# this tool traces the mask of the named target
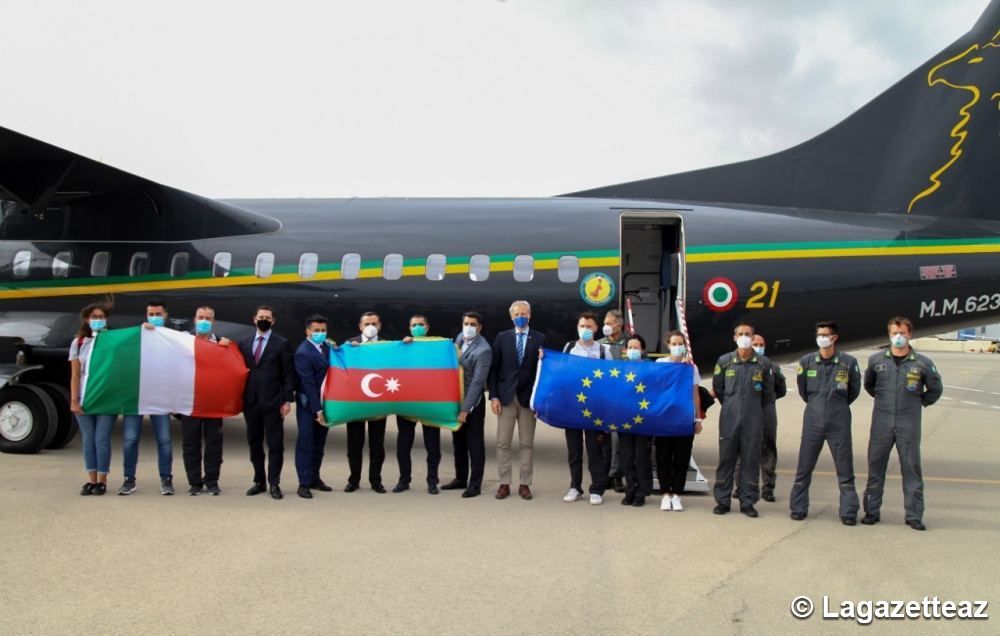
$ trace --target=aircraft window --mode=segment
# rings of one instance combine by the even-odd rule
[[[530,255],[517,255],[514,260],[513,273],[515,281],[520,282],[529,282],[533,279],[534,269],[534,258]]]
[[[53,258],[52,265],[52,272],[54,277],[60,278],[64,278],[68,276],[71,265],[72,253],[68,251],[58,252]]]
[[[30,271],[31,257],[31,252],[27,250],[22,250],[15,253],[12,260],[12,267],[11,272],[13,277],[20,278],[27,277]]]
[[[136,252],[132,257],[130,262],[129,273],[130,277],[135,277],[142,276],[148,273],[149,265],[149,255],[145,252]]]
[[[90,271],[90,275],[93,277],[104,277],[107,275],[110,263],[110,252],[105,251],[95,253],[92,259]]]
[[[305,253],[300,256],[298,268],[298,276],[303,279],[311,279],[316,276],[318,268],[318,255],[315,253]]]
[[[361,259],[360,255],[356,253],[348,253],[342,258],[341,269],[342,279],[349,280],[357,279],[360,273]]]
[[[213,277],[227,277],[231,272],[232,254],[228,252],[220,252],[215,254],[213,261]]]
[[[396,280],[401,279],[403,267],[403,258],[401,254],[390,254],[385,257],[383,265],[383,277],[387,280]]]
[[[437,281],[444,279],[446,272],[446,256],[442,254],[432,254],[427,259],[425,272],[427,279]]]
[[[490,273],[490,256],[480,254],[471,256],[469,267],[469,271],[470,279],[476,282],[486,281],[489,277]]]
[[[577,281],[579,277],[579,261],[578,257],[570,255],[564,255],[559,258],[557,271],[560,282],[569,283],[573,283]]]
[[[269,278],[273,273],[275,258],[273,253],[267,252],[258,253],[255,263],[255,275],[259,278]]]
[[[173,255],[171,263],[171,268],[170,273],[172,277],[181,277],[186,275],[189,270],[189,254],[186,252],[178,252]]]

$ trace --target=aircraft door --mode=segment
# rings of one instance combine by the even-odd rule
[[[626,323],[645,339],[649,353],[662,353],[665,349],[661,336],[678,325],[675,299],[682,290],[683,263],[681,251],[681,219],[675,212],[624,212],[621,217],[621,281],[622,297],[626,303]]]

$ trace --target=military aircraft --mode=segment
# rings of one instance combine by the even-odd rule
[[[547,198],[465,199],[212,200],[162,185],[6,129],[0,129],[0,350],[6,353],[0,381],[0,451],[28,453],[65,445],[76,432],[68,411],[66,351],[79,322],[78,308],[98,298],[114,300],[111,327],[139,324],[151,296],[168,302],[173,326],[184,329],[199,304],[215,306],[220,334],[236,337],[248,332],[255,307],[263,302],[276,308],[277,329],[293,335],[313,311],[327,315],[336,340],[354,334],[362,311],[380,312],[386,337],[400,337],[410,313],[425,313],[437,335],[453,335],[460,327],[460,311],[473,308],[485,313],[488,334],[507,327],[510,301],[521,297],[533,303],[532,323],[556,347],[574,333],[576,315],[583,310],[626,309],[629,326],[660,350],[660,335],[672,328],[686,333],[702,370],[731,347],[736,322],[747,321],[768,336],[770,356],[785,360],[814,347],[813,323],[824,318],[839,321],[844,345],[884,341],[886,320],[897,313],[911,317],[925,333],[996,321],[1000,313],[1000,181],[993,172],[1000,166],[1000,0],[993,1],[971,31],[839,124],[801,145],[755,160]]]

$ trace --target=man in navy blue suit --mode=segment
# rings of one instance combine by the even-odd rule
[[[544,340],[543,334],[528,328],[531,312],[530,304],[524,300],[517,300],[510,306],[510,315],[515,328],[500,333],[494,341],[489,386],[492,412],[498,417],[497,434],[497,459],[500,485],[495,495],[496,499],[504,499],[509,496],[512,467],[511,445],[515,426],[517,425],[520,450],[519,493],[522,499],[528,500],[532,498],[531,487],[533,472],[533,444],[536,424],[534,412],[530,408],[530,399],[533,388],[538,362],[538,354]]]
[[[307,317],[305,333],[306,337],[295,352],[293,361],[296,377],[297,399],[296,416],[298,431],[295,452],[295,462],[299,483],[297,493],[301,498],[312,499],[312,489],[327,492],[332,490],[320,477],[320,469],[324,455],[324,448],[329,430],[324,421],[322,392],[329,365],[329,347],[327,343],[327,319],[321,315],[315,314]]]

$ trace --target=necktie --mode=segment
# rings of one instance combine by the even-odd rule
[[[519,332],[517,335],[517,355],[519,367],[523,364],[525,352],[525,346],[526,332]]]
[[[255,364],[259,363],[262,352],[264,337],[260,335],[257,340],[257,345],[254,352],[254,360]]]

